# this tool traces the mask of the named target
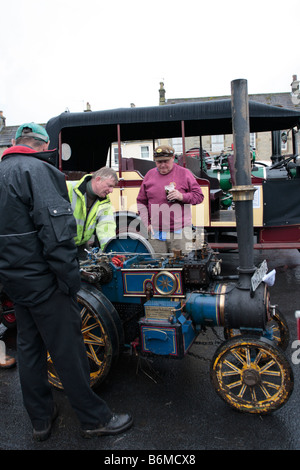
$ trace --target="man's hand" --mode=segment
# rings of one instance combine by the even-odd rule
[[[167,200],[171,202],[172,201],[176,200],[181,201],[183,200],[183,194],[177,190],[175,189],[171,191],[170,191],[167,196]]]

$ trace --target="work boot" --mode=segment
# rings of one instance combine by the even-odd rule
[[[54,422],[58,415],[58,407],[55,403],[54,405],[53,412],[51,418],[48,420],[40,424],[36,424],[33,428],[33,439],[37,441],[43,441],[49,438],[49,437],[51,433],[52,426]]]
[[[104,435],[112,435],[116,434],[121,433],[128,429],[132,426],[133,422],[132,417],[128,414],[114,414],[108,423],[104,425],[100,425],[99,427],[90,429],[81,429],[81,433],[84,438],[88,438],[97,437]]]

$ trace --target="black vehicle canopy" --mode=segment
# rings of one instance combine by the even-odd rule
[[[94,171],[106,164],[108,150],[111,144],[118,141],[118,136],[123,141],[146,140],[177,137],[181,137],[184,131],[184,136],[197,136],[227,134],[232,134],[232,120],[231,99],[205,102],[184,103],[151,107],[131,108],[122,108],[110,110],[75,113],[64,113],[49,120],[46,129],[50,137],[50,148],[58,148],[62,142],[70,145],[72,153],[72,159],[63,162],[63,170],[70,170]],[[289,129],[295,127],[300,127],[300,111],[265,105],[257,102],[249,101],[249,112],[250,132],[259,132]]]

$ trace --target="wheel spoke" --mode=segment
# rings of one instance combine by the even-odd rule
[[[243,398],[244,395],[247,388],[248,387],[244,384],[243,383],[240,391],[237,396],[240,398]]]
[[[254,361],[254,363],[257,367],[259,363],[263,356],[263,354],[261,350],[259,350]]]
[[[90,316],[88,313],[88,311],[86,307],[82,307],[80,313],[82,320],[83,323],[87,321]],[[86,314],[87,314],[85,319],[84,317],[85,313]]]
[[[233,382],[227,385],[228,388],[231,389],[235,388],[236,387],[241,386],[243,385],[241,380],[235,382]]]
[[[279,343],[281,339],[280,328],[276,325],[271,325],[269,329],[271,332],[271,336],[273,339],[274,340],[278,342],[276,343]]]
[[[270,399],[271,397],[271,396],[268,391],[263,384],[260,384],[259,386],[261,390],[267,399]]]
[[[90,347],[89,347],[87,351],[87,356],[92,360],[94,364],[98,365],[102,365],[103,363],[104,362],[100,360],[96,354],[94,348]]]
[[[240,352],[236,351],[233,350],[232,353],[235,358],[244,366],[245,364],[245,359],[241,356]]]
[[[260,369],[260,373],[263,374],[275,376],[279,376],[281,375],[280,371],[269,370],[270,367],[275,366],[276,366],[276,364],[274,360],[270,360],[269,363],[268,363]]]
[[[82,333],[85,334],[94,329],[99,328],[99,323],[95,322],[93,323],[88,325],[82,328]]]
[[[246,350],[246,361],[247,367],[250,367],[251,363],[251,360],[250,347],[247,347]]]
[[[278,391],[280,390],[280,386],[281,385],[270,382],[264,381],[262,382],[264,386],[266,386],[270,388],[272,388]]]
[[[233,372],[228,371],[223,373],[224,376],[228,376],[232,375],[241,374],[241,370],[231,362],[225,359],[224,364],[227,366],[232,369]]]
[[[251,397],[252,402],[255,403],[257,402],[257,399],[256,392],[254,387],[250,387],[250,391]]]
[[[84,337],[84,341],[86,345],[89,344],[89,345],[102,346],[104,347],[105,345],[105,341],[104,339],[93,335],[89,335],[89,336]]]

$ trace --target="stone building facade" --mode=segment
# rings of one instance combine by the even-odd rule
[[[273,94],[269,93],[263,94],[249,94],[249,100],[273,106],[277,106],[292,109],[299,110],[300,106],[300,101],[299,82],[296,75],[292,75],[291,92],[277,93]],[[250,145],[255,148],[257,160],[261,160],[270,163],[270,157],[272,154],[272,140],[270,132],[250,134]],[[217,155],[222,151],[230,151],[233,143],[232,135],[222,135],[218,136],[202,136],[202,147],[212,155]],[[215,100],[230,99],[230,96],[215,96],[192,98],[170,98],[166,99],[166,90],[162,81],[159,90],[159,105],[167,105],[186,102],[210,101]],[[281,151],[282,155],[291,154],[293,150],[291,131],[282,129],[287,135],[286,143],[282,141],[282,146]],[[191,148],[200,146],[199,136],[187,137],[185,146],[187,150]],[[172,139],[171,145],[175,148],[177,153],[182,152],[182,145],[181,138],[176,139]]]

